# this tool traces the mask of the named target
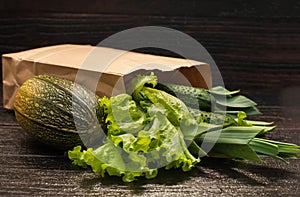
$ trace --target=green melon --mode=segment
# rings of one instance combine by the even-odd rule
[[[45,75],[40,75],[28,79],[19,89],[16,95],[14,105],[15,115],[18,122],[23,129],[34,136],[39,140],[45,143],[60,149],[66,149],[71,148],[77,145],[82,145],[86,143],[92,144],[95,139],[101,134],[101,111],[98,102],[99,97],[95,93],[80,85],[68,80],[53,76]]]

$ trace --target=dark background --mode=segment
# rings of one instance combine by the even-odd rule
[[[178,0],[159,1],[151,0],[106,0],[102,1],[94,0],[85,1],[73,0],[60,1],[56,0],[25,1],[19,0],[0,0],[0,54],[15,52],[50,45],[66,43],[95,45],[112,34],[129,28],[141,26],[162,26],[176,29],[193,37],[205,47],[215,60],[221,72],[226,86],[230,89],[241,89],[241,93],[255,100],[263,115],[254,118],[266,121],[273,121],[279,127],[269,135],[270,139],[300,144],[300,131],[300,4],[300,0],[263,0],[259,1],[233,0],[188,1]],[[102,179],[91,172],[74,168],[61,152],[50,149],[24,133],[16,121],[12,111],[6,110],[0,107],[0,170],[0,195],[20,195],[24,196],[39,195],[43,196],[72,195],[115,195],[130,196],[134,194],[149,196],[155,195],[160,196],[175,195],[200,196],[295,196],[300,193],[299,179],[300,159],[291,160],[289,165],[271,158],[265,158],[265,163],[244,162],[233,160],[204,159],[192,172],[183,173],[179,170],[162,171],[155,180],[142,180],[129,184],[122,183],[119,178],[106,177]],[[142,49],[143,52],[174,56],[171,52],[153,49]]]
[[[84,1],[74,0],[70,1],[48,0],[35,1],[31,0],[24,1],[20,0],[12,0],[8,1],[0,0],[0,54],[15,52],[38,47],[65,43],[88,44],[95,45],[112,34],[129,28],[141,26],[162,26],[176,29],[190,35],[203,45],[213,57],[222,73],[226,85],[232,88],[240,88],[240,74],[251,74],[252,71],[259,70],[260,76],[254,76],[246,79],[259,85],[270,80],[269,75],[278,75],[279,79],[276,83],[282,87],[299,82],[298,80],[286,79],[291,73],[299,72],[300,60],[300,2],[296,0],[265,0],[259,1],[233,0],[220,0],[204,1],[190,0],[186,1],[176,0],[159,1],[153,0],[142,1],[138,0],[127,1],[121,0],[106,0],[102,1],[94,0]],[[164,51],[145,49],[142,52],[155,53],[163,55],[174,55]],[[280,72],[285,68],[285,74]],[[231,74],[227,74],[230,69]]]

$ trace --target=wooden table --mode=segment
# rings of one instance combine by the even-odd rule
[[[300,193],[299,181],[300,159],[289,160],[289,164],[270,158],[266,158],[264,163],[247,162],[234,160],[204,158],[199,165],[190,172],[184,173],[179,170],[173,170],[169,171],[161,170],[157,178],[152,180],[141,179],[132,183],[122,183],[119,178],[113,177],[101,178],[89,171],[73,167],[70,161],[65,157],[63,152],[56,151],[38,142],[22,130],[16,121],[13,112],[0,107],[0,130],[1,136],[0,145],[1,149],[0,156],[0,195],[20,195],[25,196],[38,195],[45,196],[67,195],[74,196],[78,195],[129,196],[133,195],[142,196],[231,196],[275,196],[279,195],[290,196],[295,196]],[[299,144],[300,124],[300,104],[299,100],[300,80],[300,71],[295,69],[272,70],[252,69],[235,69],[235,67],[225,67],[222,71],[226,84],[231,88],[240,87],[243,94],[253,98],[258,102],[263,115],[255,118],[267,121],[274,121],[278,128],[270,135],[271,139],[295,143]]]

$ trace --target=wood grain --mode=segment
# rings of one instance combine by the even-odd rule
[[[252,4],[246,1],[239,1],[212,3],[198,3],[192,0],[190,4],[177,1],[173,4],[166,1],[163,5],[159,6],[157,2],[135,1],[136,5],[132,7],[128,6],[120,10],[121,0],[110,4],[105,2],[99,3],[93,1],[89,4],[73,1],[71,7],[69,3],[49,4],[40,2],[25,3],[21,1],[3,2],[2,10],[0,14],[0,54],[19,51],[37,47],[63,43],[91,44],[95,45],[109,36],[123,30],[139,26],[162,26],[176,29],[190,35],[203,45],[213,57],[218,65],[226,66],[231,65],[250,67],[254,65],[262,67],[298,67],[300,60],[299,54],[300,48],[300,8],[298,0],[287,3],[283,1],[265,1],[261,4]],[[149,50],[143,50],[149,53],[158,53],[164,55],[171,55],[165,51]],[[166,10],[157,9],[158,6]]]
[[[87,3],[79,0],[68,1],[62,2],[58,0],[53,0],[50,2],[47,0],[33,1],[35,0],[29,0],[25,2],[21,0],[11,0],[9,1],[1,0],[1,6],[0,10],[4,10],[11,11],[20,10],[28,12],[41,12],[50,11],[54,12],[87,13],[98,13],[126,15],[154,15],[177,16],[191,16],[195,17],[208,16],[215,16],[222,17],[226,16],[237,17],[282,17],[299,16],[299,9],[300,5],[299,1],[295,0],[283,1],[285,0],[263,0],[258,3],[245,0],[229,0],[223,1],[213,0],[209,1],[189,0],[185,1],[175,0],[166,0],[162,1],[154,0],[143,0],[145,1],[133,0],[129,1],[117,0],[112,1],[106,0],[99,1],[95,0],[89,0]]]

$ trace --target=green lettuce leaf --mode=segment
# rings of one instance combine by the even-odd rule
[[[149,88],[145,87],[141,92],[143,96],[143,98],[145,98],[151,102],[156,107],[165,109],[165,115],[172,124],[183,132],[185,140],[187,140],[192,141],[195,136],[198,128],[198,124],[191,113],[189,111],[185,104],[177,98],[163,91],[151,88]]]
[[[123,181],[128,182],[134,181],[137,177],[144,176],[147,178],[154,178],[157,174],[158,168],[165,167],[166,169],[175,168],[180,168],[184,171],[188,171],[201,160],[195,157],[189,152],[187,142],[191,142],[198,129],[198,124],[185,105],[178,99],[162,91],[144,86],[148,84],[156,85],[156,77],[152,75],[145,77],[138,77],[134,80],[135,84],[135,90],[132,97],[127,94],[123,94],[112,97],[109,99],[105,97],[99,100],[100,105],[106,115],[105,121],[106,125],[107,138],[103,145],[95,149],[90,148],[81,151],[81,147],[76,147],[71,151],[69,151],[69,158],[73,160],[73,164],[85,167],[90,166],[94,172],[104,176],[106,173],[111,176],[122,176]]]

